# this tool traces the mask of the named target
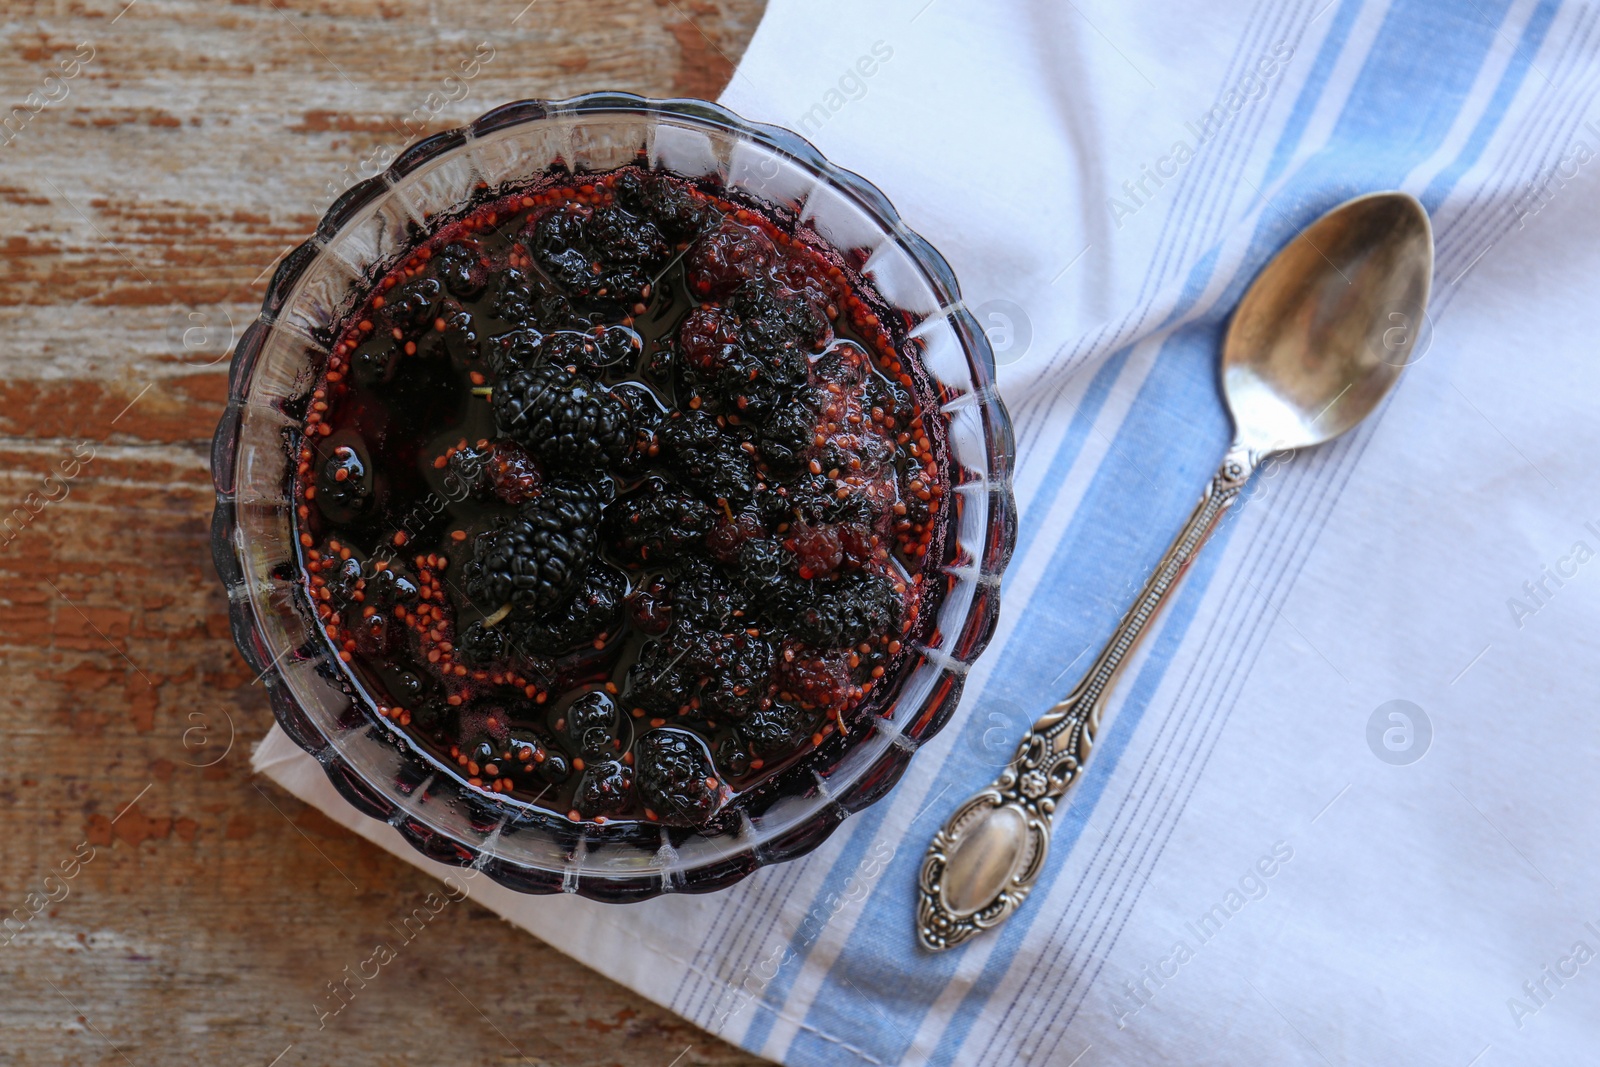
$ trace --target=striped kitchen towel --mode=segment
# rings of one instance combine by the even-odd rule
[[[545,940],[729,1040],[787,1064],[1474,1065],[1595,1063],[1600,1056],[1600,811],[1586,792],[1600,758],[1600,562],[1600,358],[1600,190],[1591,166],[1600,147],[1600,9],[1570,0],[1265,0],[1229,6],[1137,0],[773,0],[723,99],[747,118],[790,126],[883,189],[909,223],[947,256],[998,351],[1001,385],[1017,424],[1020,531],[995,642],[969,676],[962,708],[886,799],[849,821],[810,858],[762,871],[727,892],[618,907],[473,887],[474,896]],[[1231,436],[1215,383],[1216,352],[1231,308],[1262,263],[1329,205],[1384,187],[1413,191],[1433,215],[1439,251],[1434,300],[1412,365],[1385,406],[1353,435],[1261,471],[1125,673],[1089,768],[1059,819],[1047,871],[1024,908],[999,930],[938,956],[916,945],[913,888],[927,840],[954,804],[993,777],[1027,720],[1070,688],[1186,516]],[[313,761],[275,732],[257,753],[257,767],[359,832],[426,866],[387,826],[359,816],[332,793]]]

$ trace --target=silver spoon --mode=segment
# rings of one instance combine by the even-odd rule
[[[1433,270],[1433,239],[1428,215],[1414,196],[1384,191],[1348,200],[1316,220],[1274,257],[1255,279],[1234,313],[1222,350],[1220,383],[1237,435],[1195,510],[1084,678],[1067,696],[1035,722],[999,779],[958,807],[934,838],[920,871],[917,917],[919,939],[929,950],[947,949],[1006,920],[1026,898],[1044,866],[1057,802],[1078,779],[1098,732],[1101,713],[1121,666],[1215,526],[1260,463],[1271,454],[1325,443],[1359,424],[1391,389],[1410,357],[1426,306]]]

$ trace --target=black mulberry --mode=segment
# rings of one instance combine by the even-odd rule
[[[779,666],[778,688],[783,695],[793,698],[806,707],[823,708],[843,705],[849,697],[849,681],[848,666],[843,653],[820,656],[813,654],[797,654],[791,650]]]
[[[588,249],[584,225],[589,210],[577,205],[548,212],[534,225],[529,243],[532,254],[549,277],[573,293],[584,295],[593,287],[601,269]]]
[[[795,705],[779,701],[756,710],[740,725],[739,730],[754,754],[768,760],[793,754],[810,741],[820,716],[818,712],[805,710]]]
[[[735,733],[724,737],[718,745],[715,755],[716,765],[723,769],[725,774],[734,778],[741,778],[749,772],[751,759],[745,739]]]
[[[710,215],[706,207],[673,181],[651,173],[627,169],[619,175],[613,186],[617,201],[636,214],[652,218],[665,237],[675,242],[680,242],[692,237],[705,227]]]
[[[632,366],[643,350],[643,341],[637,332],[629,327],[617,325],[608,327],[591,335],[596,343],[596,351],[587,367],[592,370]]]
[[[653,717],[665,718],[687,710],[698,682],[697,664],[690,656],[693,650],[692,645],[674,634],[667,638],[646,643],[629,673],[624,699],[627,707],[641,709]]]
[[[854,572],[844,577],[825,582],[817,582],[808,603],[794,614],[791,625],[793,636],[817,648],[838,649],[857,644],[871,637],[898,632],[904,601],[890,578],[867,572]]]
[[[494,411],[499,431],[522,443],[552,467],[572,471],[595,470],[623,457],[633,435],[626,409],[600,387],[557,364],[547,364],[515,372],[495,383],[493,394]]]
[[[627,265],[641,266],[647,269],[658,267],[664,262],[670,250],[665,238],[653,223],[619,207],[601,207],[594,210],[584,226],[586,242],[604,267]]]
[[[434,274],[441,279],[452,295],[463,300],[472,300],[482,294],[487,282],[487,270],[475,248],[463,243],[454,243],[439,250],[434,254],[430,265]]]
[[[493,494],[501,500],[512,505],[525,504],[537,496],[543,481],[543,473],[534,459],[517,444],[505,441],[494,441],[486,448],[483,473]]]
[[[659,476],[651,476],[636,489],[607,505],[602,522],[602,536],[610,550],[630,567],[669,562],[681,556],[685,550],[699,542],[714,524],[714,513],[708,505],[675,487]]]
[[[694,293],[702,299],[721,299],[745,283],[766,276],[775,258],[776,252],[769,238],[760,230],[725,219],[717,229],[702,234],[690,248],[685,260],[687,281]]]
[[[385,309],[387,321],[402,328],[432,327],[444,297],[444,286],[439,278],[423,276],[396,287],[388,296]]]
[[[506,524],[478,535],[474,543],[472,556],[463,569],[466,593],[483,611],[492,612],[507,604],[539,613],[555,607],[573,595],[585,575],[594,550],[598,502],[583,488],[553,482]]]
[[[618,759],[606,759],[587,765],[578,785],[573,801],[575,809],[582,818],[616,815],[626,809],[633,800],[634,771]]]
[[[865,402],[875,419],[883,421],[889,429],[909,427],[916,411],[911,395],[903,386],[878,375],[873,375],[866,381]]]
[[[714,400],[720,408],[743,418],[760,418],[773,411],[790,392],[808,381],[809,360],[793,341],[782,347],[759,341],[752,343],[742,334],[740,318],[729,310],[708,304],[691,311],[680,326],[676,338],[685,373],[694,392]]]
[[[461,631],[456,642],[456,655],[463,663],[473,666],[484,666],[503,659],[506,653],[506,638],[504,629],[484,627],[481,622],[474,622]]]
[[[569,601],[545,613],[531,617],[515,615],[506,623],[514,628],[513,644],[540,655],[555,656],[610,636],[621,620],[623,604],[627,589],[625,577],[618,571],[605,563],[591,566],[578,590]]]
[[[840,483],[821,475],[805,474],[788,485],[788,499],[795,516],[808,523],[855,523],[870,524],[874,518],[871,504],[865,493],[848,489],[844,496],[839,495]]]
[[[530,275],[515,269],[509,269],[500,277],[499,288],[491,311],[494,316],[515,327],[541,331],[572,328],[587,324],[576,315],[569,301],[552,287],[544,277],[536,272]]]
[[[841,341],[820,357],[813,366],[813,371],[818,379],[850,390],[863,383],[867,376],[870,360],[863,348],[849,341]]]
[[[757,424],[757,445],[765,459],[771,464],[783,467],[791,467],[800,463],[808,450],[814,446],[817,418],[810,391],[803,390],[775,404],[771,412]]]
[[[738,571],[739,580],[752,602],[758,604],[764,614],[780,621],[801,608],[808,589],[807,585],[794,575],[794,555],[776,540],[752,539],[744,543],[739,552]]]
[[[510,331],[491,337],[484,346],[484,358],[495,379],[504,379],[520,371],[532,369],[541,362],[540,344],[544,336],[532,327]]]
[[[691,560],[671,584],[668,596],[673,618],[693,627],[723,631],[738,625],[749,611],[749,602],[742,588],[719,568],[699,560]]]
[[[596,337],[589,332],[558,331],[546,334],[542,337],[538,347],[538,359],[542,362],[552,363],[582,371],[593,371],[604,365]]]
[[[772,647],[763,639],[740,630],[711,637],[701,645],[701,667],[703,683],[699,695],[701,713],[712,715],[725,715],[736,720],[745,718],[759,707],[771,684],[774,658]]]
[[[717,772],[703,741],[694,734],[679,729],[663,728],[646,733],[635,745],[638,791],[641,802],[665,824],[690,827],[702,825],[715,814],[729,796],[728,788],[717,778]]]
[[[657,397],[644,385],[633,382],[624,382],[612,388],[612,395],[627,411],[633,433],[631,444],[619,464],[619,472],[630,475],[640,473],[649,467],[660,454],[660,429],[665,416],[665,409]]]
[[[578,754],[586,760],[597,759],[617,749],[619,720],[618,711],[612,698],[605,692],[596,690],[582,694],[569,706],[563,717],[566,732],[573,741]]]
[[[682,479],[708,499],[725,501],[735,508],[742,507],[754,494],[757,480],[754,459],[742,446],[741,438],[718,424],[716,418],[702,411],[687,411],[665,420],[662,429],[662,441],[669,463]]]
[[[532,253],[549,276],[575,296],[630,307],[644,300],[648,294],[651,274],[664,263],[670,249],[663,235],[653,224],[617,207],[590,208],[571,206],[547,214],[534,225],[529,244]]]
[[[825,314],[804,297],[794,294],[781,294],[768,285],[744,285],[728,298],[728,308],[739,316],[741,337],[751,351],[774,352],[786,349],[814,352],[821,352],[833,339],[832,327]],[[805,375],[806,361],[802,360],[798,365],[801,381]]]

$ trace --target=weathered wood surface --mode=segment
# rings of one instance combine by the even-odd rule
[[[746,1064],[756,1062],[467,903],[446,908],[322,1031],[313,1005],[436,887],[436,883],[248,774],[248,748],[271,723],[267,702],[233,647],[209,550],[208,442],[224,396],[228,329],[252,318],[273,260],[307,234],[336,190],[421,133],[454,125],[508,99],[616,88],[652,95],[717,95],[760,17],[760,0],[501,0],[470,4],[392,0],[6,0],[0,7],[0,84],[7,123],[0,131],[0,521],[0,715],[0,914],[14,917],[0,937],[0,1064],[179,1064]]]

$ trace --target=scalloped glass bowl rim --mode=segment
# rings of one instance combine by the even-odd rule
[[[999,580],[1015,541],[1015,510],[1009,481],[1014,449],[1009,418],[995,388],[993,353],[962,301],[946,260],[905,226],[883,193],[862,178],[831,164],[804,139],[783,128],[748,123],[719,105],[699,100],[652,100],[619,93],[597,93],[561,101],[520,100],[496,108],[469,125],[421,139],[401,153],[386,172],[352,186],[330,207],[311,240],[288,253],[271,279],[260,316],[239,341],[230,367],[229,400],[212,445],[217,502],[212,552],[228,590],[235,642],[269,690],[277,719],[291,738],[318,759],[335,788],[358,809],[395,827],[409,843],[431,859],[480,869],[504,885],[528,893],[567,891],[607,901],[637,900],[668,891],[706,892],[733,884],[760,866],[793,858],[816,848],[849,814],[877,800],[897,781],[915,750],[937,732],[955,709],[966,671],[988,643],[999,611]],[[938,640],[907,665],[897,700],[832,766],[812,769],[815,784],[805,793],[778,798],[730,834],[660,831],[655,849],[613,844],[616,834],[507,808],[376,732],[377,723],[336,721],[360,702],[317,681],[318,641],[274,641],[283,625],[304,628],[291,588],[300,577],[272,578],[266,537],[251,538],[246,522],[288,513],[288,485],[256,486],[251,438],[280,432],[293,421],[257,394],[276,387],[281,399],[309,386],[306,367],[274,368],[262,356],[301,344],[302,358],[320,347],[307,322],[336,320],[338,304],[398,254],[404,243],[383,247],[382,215],[429,225],[472,198],[472,192],[428,206],[424,198],[450,188],[451,167],[499,189],[538,175],[493,172],[496,166],[515,166],[513,138],[546,129],[569,167],[611,159],[627,149],[600,137],[619,119],[637,121],[651,165],[690,177],[709,160],[721,182],[793,210],[836,248],[857,248],[847,238],[874,227],[877,244],[858,266],[893,309],[915,304],[912,330],[926,367],[935,348],[965,375],[957,383],[935,374],[951,398],[943,407],[950,428],[958,552],[939,617]],[[513,854],[530,834],[550,853],[544,858]],[[294,381],[265,384],[264,374],[295,370]],[[357,231],[378,221],[377,240]],[[921,692],[916,707],[903,706],[909,694]]]

